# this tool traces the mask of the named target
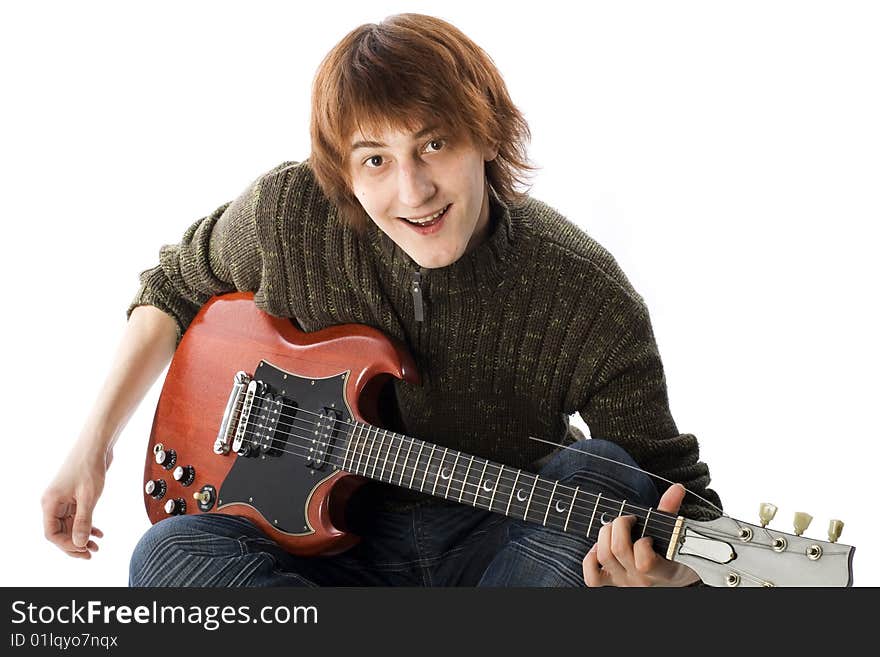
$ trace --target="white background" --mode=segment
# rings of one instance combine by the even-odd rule
[[[29,2],[0,9],[2,242],[3,314],[4,521],[0,581],[4,585],[126,585],[128,555],[148,525],[142,502],[142,467],[158,383],[121,436],[94,521],[106,534],[93,561],[71,560],[42,538],[39,498],[80,429],[125,324],[124,312],[137,287],[137,273],[155,263],[160,245],[177,241],[188,224],[238,195],[253,178],[281,161],[307,157],[310,81],[321,58],[349,29],[402,10],[430,13],[452,21],[491,54],[533,129],[532,158],[541,167],[531,192],[568,215],[611,251],[648,303],[666,370],[671,406],[680,430],[696,434],[728,514],[755,522],[759,502],[772,501],[781,508],[774,526],[790,532],[792,512],[803,509],[816,517],[807,534],[823,538],[829,517],[846,521],[842,542],[858,546],[854,566],[856,585],[880,585],[875,505],[878,430],[877,259],[880,165],[880,14],[874,3],[837,2],[384,2]]]

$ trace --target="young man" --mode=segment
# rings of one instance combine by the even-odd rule
[[[211,296],[236,290],[254,291],[257,306],[274,315],[294,318],[307,332],[342,323],[366,323],[405,343],[418,364],[422,385],[394,384],[401,428],[413,436],[608,495],[696,518],[714,517],[719,505],[693,435],[679,434],[669,412],[664,377],[646,306],[608,252],[548,206],[515,190],[529,169],[524,151],[529,129],[488,56],[455,27],[435,18],[406,14],[354,29],[328,55],[317,72],[313,92],[311,157],[304,163],[283,163],[256,179],[237,199],[190,226],[179,245],[163,247],[158,266],[143,273],[119,356],[76,447],[43,498],[46,536],[73,557],[89,558],[101,533],[90,523],[115,441],[127,418],[165,365],[194,315]],[[367,484],[353,502],[355,529],[365,540],[340,556],[304,558],[288,554],[245,519],[216,514],[174,516],[153,526],[141,540],[131,561],[131,585],[464,585],[517,586],[688,585],[699,581],[694,572],[653,552],[649,539],[631,540],[632,516],[619,517],[602,527],[596,542],[381,484]],[[560,442],[566,438],[569,414],[578,411],[594,437],[557,452],[529,435]],[[684,487],[666,487],[661,499],[651,478],[608,458],[681,482],[696,494],[683,507]]]

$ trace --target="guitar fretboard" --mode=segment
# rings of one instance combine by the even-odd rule
[[[676,518],[653,509],[615,499],[478,457],[361,423],[356,423],[348,434],[341,469],[351,473],[541,525],[565,532],[596,539],[602,526],[619,516],[632,515],[636,517],[633,539],[651,535],[655,550],[664,555],[668,548]]]

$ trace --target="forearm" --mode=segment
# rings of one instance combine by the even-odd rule
[[[79,439],[94,449],[109,451],[127,422],[147,392],[170,360],[175,350],[177,338],[177,326],[175,320],[163,311],[151,306],[138,306],[132,312],[112,362],[111,368],[82,429]]]

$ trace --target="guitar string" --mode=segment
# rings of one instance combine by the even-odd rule
[[[586,452],[538,438],[528,436],[532,440],[546,443],[555,447],[560,447],[573,450],[586,455],[611,462],[621,466],[636,470],[647,475],[671,484],[676,483],[659,475],[650,472],[609,458]],[[297,411],[320,417],[326,417],[319,413],[296,406],[290,406],[281,401],[282,412],[278,416],[295,420],[305,421],[295,415]],[[386,431],[365,423],[355,422],[333,418],[333,421],[345,426],[353,427],[352,434],[357,427],[364,427]],[[685,487],[686,492],[711,505],[717,509],[722,516],[728,516],[721,508],[705,498]],[[295,409],[294,415],[284,413],[282,408],[289,407]],[[254,398],[265,402],[267,398],[254,394]],[[400,436],[412,440],[409,436],[391,432],[395,436]],[[270,402],[277,401],[269,399]]]
[[[583,506],[578,503],[575,504],[573,508],[585,513],[589,513],[590,509],[593,508],[591,519],[595,519],[595,514],[602,510],[602,515],[610,511],[614,513],[615,517],[619,515],[621,507],[621,503],[615,503],[614,500],[599,497],[605,501],[597,505],[593,501]],[[670,527],[674,527],[676,519],[663,513],[653,508],[647,509],[653,512],[648,516],[649,527],[657,525],[659,529],[669,530]],[[703,535],[708,538],[712,537],[720,539],[736,538],[736,534],[708,528],[701,528],[699,529]],[[374,461],[377,467],[380,460],[380,455],[373,456],[367,453],[367,463],[364,464],[363,471],[365,473],[369,470]],[[546,500],[541,494],[536,496],[533,492],[532,497],[533,501],[537,500],[536,508],[540,508],[545,502],[548,504],[552,502],[552,497]],[[589,529],[586,519],[579,521],[576,516],[571,523],[572,529],[585,528]],[[772,549],[772,545],[756,541],[751,541],[748,546],[756,548]],[[536,486],[535,491],[539,493],[547,492],[546,486],[551,482],[543,481],[539,479],[538,483],[542,484],[543,489]],[[295,452],[280,450],[274,446],[272,450],[281,451],[303,458],[306,455]],[[476,485],[465,480],[453,479],[453,483],[463,483],[464,487]],[[645,510],[643,507],[631,503],[627,503],[627,507]],[[355,470],[344,470],[358,476],[367,476],[361,474]],[[405,479],[405,472],[411,468],[405,465],[401,472]],[[519,520],[519,514],[512,515],[506,512],[505,515]],[[584,495],[599,496],[595,493],[591,493],[588,491],[581,491]],[[668,539],[664,537],[651,537],[661,540],[668,544]],[[597,538],[598,532],[605,523],[602,523],[597,526]],[[636,513],[636,517],[640,520],[644,520],[644,517]],[[488,509],[497,513],[501,513],[500,509]],[[536,520],[528,521],[526,517],[521,518],[529,522],[537,523]],[[377,481],[385,482],[385,480],[380,478],[376,478]],[[449,497],[438,495],[434,496],[450,499]],[[260,446],[250,440],[249,444]],[[392,472],[392,481],[385,483],[393,483],[394,474]],[[570,486],[562,484],[563,487],[567,487],[572,490]],[[481,486],[477,491],[485,491]],[[591,534],[585,534],[589,538],[593,538]],[[569,530],[568,533],[577,533],[577,532]],[[460,502],[464,505],[468,505],[470,503]],[[411,469],[416,471],[415,464]],[[358,462],[358,470],[362,464]],[[513,490],[509,493],[512,497]],[[475,493],[478,497],[479,492]],[[527,500],[518,500],[524,502]],[[667,520],[672,522],[663,522]],[[396,465],[394,471],[396,471]]]
[[[380,434],[370,435],[367,433],[357,436],[351,435],[349,439],[355,447],[353,451],[351,467],[346,468],[344,465],[347,459],[347,454],[340,455],[338,454],[329,455],[328,458],[333,458],[337,466],[348,472],[362,476],[366,476],[376,478],[374,475],[381,459],[381,454],[377,453],[375,457],[371,454],[376,446],[376,440],[380,438],[388,438],[387,431],[384,437]],[[493,467],[499,467],[499,482],[509,482],[512,480],[515,482],[517,478],[512,475],[517,470],[508,466],[501,468],[501,464],[493,464]],[[463,484],[458,488],[461,493],[461,488],[474,485],[463,479],[456,479],[454,470],[449,478],[441,478],[444,482],[448,482],[447,489],[450,489],[451,483]],[[305,449],[309,449],[308,443],[316,439],[313,437],[309,437],[291,433],[290,435],[294,437],[305,441],[306,445],[297,444],[293,446]],[[390,437],[404,440],[398,450],[397,459],[401,450],[402,446],[407,440],[414,446],[417,440],[394,433]],[[305,452],[303,453],[286,451],[275,446],[270,448],[283,452],[290,453],[302,458],[308,457],[312,452]],[[620,503],[616,504],[610,503],[606,506],[604,502],[601,510],[606,511],[616,509],[620,506]],[[540,493],[546,492],[545,488],[551,482],[544,477],[544,481],[539,480],[542,486],[539,490],[536,486],[536,490]],[[537,497],[539,504],[552,502],[552,498],[544,498],[542,494]],[[428,473],[427,468],[434,463],[433,454],[431,460],[425,465],[425,475],[423,478],[423,486]],[[387,464],[390,452],[384,461],[381,472],[378,481],[384,481],[381,477]],[[376,428],[369,425],[364,424],[360,427],[375,433]],[[574,495],[575,488],[565,484],[561,484],[562,488],[572,492]],[[629,506],[635,509],[646,511],[647,509],[630,502]],[[410,466],[406,465],[406,458],[401,473],[404,477]],[[411,468],[413,472],[419,472],[416,467],[421,459],[419,458]],[[594,498],[598,495],[587,491],[582,491],[585,496],[591,496]],[[367,461],[361,472],[361,462],[366,455]],[[503,474],[504,468],[510,470],[512,474],[506,475]],[[319,434],[330,440],[336,440],[326,434]],[[397,465],[392,460],[393,470],[397,470]],[[251,444],[259,447],[259,443],[251,440]],[[670,520],[670,526],[674,526],[676,519]],[[366,474],[370,469],[371,465],[373,466],[371,475]],[[251,435],[257,435],[257,431],[247,432]],[[437,480],[438,474],[434,474],[433,482]],[[305,420],[297,419],[298,421],[310,424]],[[520,471],[532,475],[536,474],[526,471]],[[303,429],[303,427],[290,427],[296,429]],[[360,455],[356,453],[360,447]],[[367,441],[371,441],[368,448]],[[534,492],[531,498],[535,499]],[[452,450],[455,452],[462,453],[457,450]],[[394,483],[390,479],[388,483]],[[309,426],[316,426],[314,423]],[[378,429],[381,432],[386,430]],[[424,441],[419,441],[425,445]],[[441,483],[437,481],[437,486]],[[363,445],[360,444],[363,439]],[[392,473],[391,478],[395,475]],[[445,459],[441,462],[445,463]],[[491,462],[487,461],[487,465]]]
[[[660,529],[668,529],[674,526],[678,519],[650,507],[651,516],[643,516],[635,513],[636,519],[643,520],[648,517],[650,523],[649,527],[656,524]],[[616,503],[608,498],[601,498],[605,501],[594,507],[593,515],[601,510],[603,514],[610,511],[614,513],[616,517],[619,516],[621,505],[620,501]],[[721,539],[738,538],[736,533],[701,527],[699,532],[708,537],[713,537]],[[553,500],[552,496],[548,499],[543,497],[543,495],[536,495],[533,493],[532,497],[533,501],[537,501],[536,508],[544,508],[544,505],[549,505]],[[370,470],[371,465],[375,464],[378,468],[378,464],[381,459],[379,455],[374,456],[367,454],[367,462],[362,469],[364,473]],[[748,543],[753,547],[759,547],[767,549],[772,549],[772,544],[753,540]],[[548,492],[547,486],[552,482],[546,479],[542,481],[538,480],[542,488],[536,487],[535,492],[540,493]],[[586,513],[595,505],[592,501],[588,505],[582,506],[577,502],[573,508]],[[409,467],[405,462],[401,469],[402,478],[405,479],[407,471],[412,470],[417,472],[415,465]],[[462,483],[464,488],[478,485],[465,480],[452,478],[452,483]],[[394,484],[393,480],[396,475],[397,467],[395,463],[390,480],[387,481],[381,478],[374,478],[378,481]],[[629,508],[635,508],[644,511],[645,509],[639,505],[627,502],[626,506]],[[368,476],[355,470],[350,470],[346,469],[345,471],[360,476]],[[595,498],[598,494],[587,491],[578,491],[584,493],[584,495],[590,495]],[[586,520],[576,521],[574,524],[584,526],[587,524]],[[474,496],[478,497],[480,493],[486,490],[480,486]],[[297,452],[284,452],[290,453],[302,458],[305,456]],[[458,488],[461,500],[467,492],[462,493],[461,488]],[[444,495],[434,495],[448,500],[450,498]],[[768,538],[772,539],[774,537],[765,529]],[[508,513],[504,514],[508,516],[519,518],[519,514],[512,516]],[[570,486],[563,484],[561,486],[573,490]],[[488,510],[500,513],[499,509],[490,509]],[[659,537],[661,540],[668,541],[665,537]],[[461,503],[465,505],[471,504],[462,501]],[[511,488],[510,495],[512,496],[514,491]],[[565,510],[561,512],[557,510],[557,513],[565,513]],[[278,450],[277,446],[271,449]],[[518,500],[523,503],[526,500]],[[597,525],[598,529],[602,525]],[[360,469],[360,463],[357,468]],[[252,442],[249,444],[257,444]],[[625,515],[633,515],[629,513]],[[436,479],[436,474],[433,478]],[[382,470],[384,473],[384,466]]]
[[[381,459],[381,454],[372,455],[372,452],[376,445],[374,437],[372,444],[367,448],[366,442],[371,438],[365,435],[358,438],[358,446],[354,449],[360,448],[360,439],[363,438],[364,442],[360,456],[355,455],[352,459],[352,465],[356,464],[354,468],[343,468],[342,465],[346,460],[346,456],[332,455],[327,460],[329,463],[332,458],[334,463],[345,471],[360,476],[373,476],[365,474],[372,468],[374,473],[378,467]],[[584,490],[578,490],[578,494],[585,498],[586,505],[583,500],[579,500],[575,496],[575,503],[573,508],[581,512],[589,512],[590,509],[595,509],[594,513],[600,511],[604,514],[608,512],[614,512],[615,516],[620,515],[621,501],[616,502],[608,498],[604,498],[597,494]],[[676,524],[677,520],[666,515],[652,508],[647,509],[642,506],[629,502],[625,506],[636,511],[635,516],[640,519],[645,519],[637,511],[651,511],[651,515],[649,519],[652,525],[658,525],[663,528],[670,529]],[[535,482],[535,488],[531,495],[532,502],[536,502],[536,509],[543,505],[549,506],[553,500],[552,496],[545,497],[543,493],[554,492],[548,488],[551,481],[546,479],[542,480],[538,474],[539,479]],[[464,492],[460,489],[477,485],[465,480],[451,476],[447,479],[441,479],[447,490],[451,490],[451,483],[459,484],[458,491],[462,498],[467,491]],[[516,481],[512,474],[515,470],[505,465],[499,472],[499,483],[503,481],[505,482]],[[297,451],[283,450],[276,446],[269,449],[279,451],[279,452],[292,454],[300,458],[309,458],[310,452],[304,451],[301,453]],[[414,473],[423,471],[417,469],[418,460],[413,466],[409,466],[404,463],[401,470],[401,475],[405,478],[407,472],[411,471]],[[432,482],[436,482],[438,474],[429,472],[428,467],[434,463],[434,459],[432,455],[431,461],[425,466],[424,470],[423,485],[427,480],[427,474],[433,474]],[[574,494],[575,488],[566,484],[557,484],[557,490],[567,490]],[[295,434],[290,434],[291,436],[308,442],[314,439],[313,438]],[[481,485],[474,494],[478,498],[480,491],[486,491]],[[511,470],[511,475],[506,475],[502,474],[504,468]],[[260,449],[259,442],[249,441],[250,444]],[[305,450],[309,445],[304,446],[298,444],[293,446]],[[392,473],[390,481],[385,483],[393,483],[394,472]],[[366,455],[367,462],[363,465],[361,462]],[[524,471],[526,474],[535,476],[535,473]],[[386,481],[380,477],[372,477],[380,481]],[[594,501],[598,497],[600,501],[598,505]],[[514,491],[511,487],[510,496],[512,497]],[[398,470],[395,463],[394,471]],[[395,437],[400,437],[400,434],[395,434]],[[441,485],[441,482],[437,482],[437,486]],[[444,499],[451,499],[444,495]],[[517,498],[521,503],[527,500],[520,500]],[[255,435],[252,431],[249,435]],[[366,428],[370,425],[363,425]],[[530,502],[529,509],[532,508]],[[436,486],[432,487],[435,491]],[[500,467],[499,463],[496,467]],[[442,495],[435,495],[439,497]],[[564,501],[568,504],[567,500]]]
[[[366,429],[367,431],[366,435],[357,436],[359,445],[361,438],[368,440],[372,439],[372,443],[369,448],[369,451],[367,455],[368,461],[364,468],[363,475],[365,475],[372,462],[372,451],[375,446],[375,440],[381,436],[377,432],[385,432],[385,438],[388,438],[388,432],[366,424],[358,423],[353,425],[355,428]],[[302,418],[287,415],[295,421],[306,424],[310,428],[317,426],[316,424]],[[411,444],[415,445],[415,440],[407,436],[404,436],[391,432],[392,439],[395,438],[407,440],[411,441]],[[609,503],[602,503],[602,513],[616,509],[616,505]],[[354,473],[359,475],[362,473],[356,471],[360,469],[360,462],[363,458],[365,449],[367,449],[366,444],[362,448],[362,452],[359,460],[354,469]],[[295,445],[298,447],[308,448],[308,442],[315,440],[313,437],[309,437],[298,435],[293,436],[307,442],[306,446]],[[498,480],[503,480],[510,481],[513,476],[514,468],[508,468],[511,470],[511,474],[504,477],[502,468],[498,473],[503,475]],[[541,504],[545,502],[549,505],[553,500],[543,498],[543,495],[539,495],[538,499],[538,503]],[[454,478],[454,475],[452,479],[453,482],[462,483],[464,486],[471,485],[466,482]],[[630,506],[637,510],[647,511],[642,507],[631,503]],[[669,527],[674,527],[676,520],[672,519],[673,520],[667,520]],[[574,493],[574,489],[570,486],[563,485],[563,489],[566,489]],[[308,452],[301,454],[295,452],[295,456],[302,457],[308,456]],[[346,456],[342,456],[342,465],[337,460],[337,464],[340,468],[345,462]],[[320,416],[320,414],[305,410],[306,409],[300,409],[309,414]],[[375,474],[375,468],[378,464],[379,455],[377,455],[375,465],[374,463],[373,471]],[[596,493],[589,493],[588,491],[584,491],[585,495],[589,495],[595,497]],[[542,488],[538,490],[542,493],[547,491],[542,490],[546,483],[542,481]],[[329,440],[333,440],[334,439],[326,434],[321,434]],[[349,437],[350,440],[354,440],[355,436],[352,433]],[[294,427],[292,423],[290,428],[303,429],[303,427]],[[255,430],[250,432],[251,435],[256,435],[257,431]],[[340,423],[347,424],[351,424],[346,422],[339,420]],[[368,432],[372,431],[376,434],[372,436]],[[637,512],[636,515],[637,519],[641,517]],[[582,511],[583,507],[575,507]],[[352,468],[342,468],[348,471]],[[352,465],[354,465],[354,457],[352,460]],[[279,449],[277,446],[272,449]],[[338,455],[334,458],[339,459]],[[425,480],[423,476],[423,485]],[[446,489],[450,489],[448,485]],[[532,496],[534,500],[534,492]],[[415,466],[412,467],[415,471]],[[285,450],[278,450],[283,452]],[[511,496],[513,492],[511,489]],[[437,476],[435,475],[435,481]]]

